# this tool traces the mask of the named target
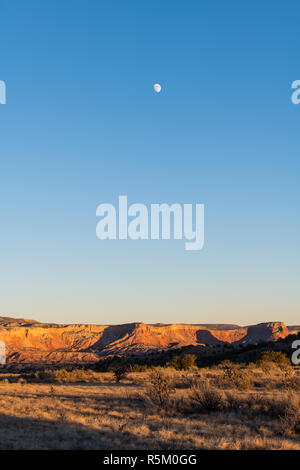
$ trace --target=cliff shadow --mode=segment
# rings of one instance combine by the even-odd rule
[[[81,424],[62,421],[55,421],[41,418],[17,417],[0,414],[0,450],[106,450],[126,448],[126,439],[122,434],[121,429],[114,432],[107,429],[105,431],[86,426]],[[134,439],[136,448],[144,448],[145,444],[141,438],[135,434]]]
[[[223,344],[225,343],[221,341],[214,336],[213,336],[211,332],[207,330],[198,330],[196,334],[197,342],[201,344],[213,345],[218,344]]]

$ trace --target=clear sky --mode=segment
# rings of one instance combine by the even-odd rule
[[[43,0],[2,0],[0,7],[0,78],[7,84],[7,105],[0,105],[0,208],[1,212],[0,251],[0,315],[33,318],[40,321],[101,323],[146,322],[234,323],[243,324],[280,320],[290,324],[299,324],[300,236],[299,205],[299,154],[300,106],[291,104],[291,83],[300,78],[300,1],[179,0]],[[99,241],[95,234],[97,205],[103,202],[117,203],[118,195],[128,195],[129,203],[205,203],[205,248],[198,252],[186,252],[182,241]],[[163,91],[156,95],[151,87],[156,82],[162,83]]]

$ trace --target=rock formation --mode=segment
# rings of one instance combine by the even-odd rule
[[[94,362],[99,360],[99,358],[114,355],[143,354],[149,352],[158,351],[190,345],[242,344],[256,343],[263,341],[276,341],[291,334],[283,322],[262,323],[258,325],[243,327],[232,325],[201,325],[179,324],[153,324],[135,323],[109,326],[76,324],[72,325],[47,324],[29,320],[0,317],[0,338],[6,345],[7,363],[28,363],[37,364]]]

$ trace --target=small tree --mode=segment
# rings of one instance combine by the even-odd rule
[[[127,376],[128,372],[127,368],[123,365],[121,365],[113,368],[113,372],[116,383],[118,383]]]
[[[177,356],[173,357],[173,358],[170,363],[170,366],[177,370],[181,370],[181,360],[180,356]]]
[[[196,362],[195,364],[196,359],[196,355],[192,354],[184,354],[182,358],[181,357],[182,369],[185,370],[186,370],[196,366]]]
[[[230,386],[239,390],[246,390],[251,387],[253,382],[252,378],[247,369],[243,369],[242,367],[237,365],[232,364],[230,365],[226,365],[222,369],[222,374],[218,377],[218,381],[220,385],[225,385]]]
[[[259,364],[266,363],[274,363],[278,366],[283,366],[291,363],[290,362],[289,358],[283,353],[278,351],[265,351],[263,352],[262,352],[261,356],[258,362]]]
[[[175,356],[172,360],[170,364],[173,367],[177,370],[185,370],[189,369],[194,366],[195,366],[196,356],[192,354],[185,354],[182,356]]]
[[[150,386],[147,391],[147,397],[153,405],[157,406],[159,409],[163,409],[165,410],[169,409],[172,404],[171,400],[171,396],[175,390],[173,382],[171,378],[161,369],[157,368],[151,373],[149,377],[150,381]]]

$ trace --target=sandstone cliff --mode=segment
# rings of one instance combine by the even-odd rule
[[[56,363],[93,362],[104,356],[115,355],[140,354],[154,351],[191,345],[238,344],[245,344],[266,341],[276,341],[291,334],[282,322],[262,323],[258,325],[243,327],[232,325],[212,325],[164,324],[152,325],[141,323],[136,323],[112,326],[90,325],[79,324],[71,325],[45,324],[30,320],[0,317],[0,339],[6,343],[8,363]]]

